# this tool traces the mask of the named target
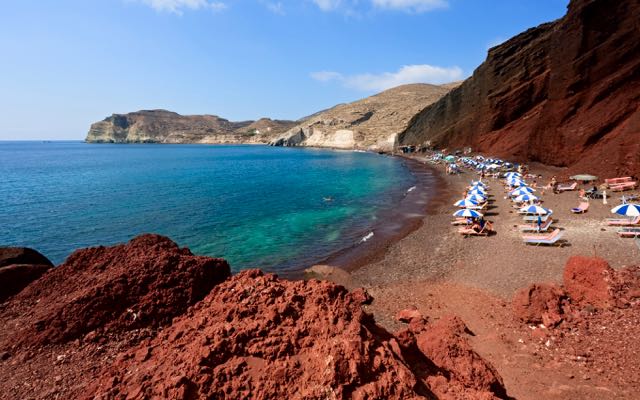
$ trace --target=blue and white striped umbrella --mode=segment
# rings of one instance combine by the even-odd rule
[[[618,206],[617,206],[612,209],[611,212],[617,214],[631,217],[640,216],[640,205],[634,204],[623,204]]]
[[[509,195],[513,197],[522,195],[526,194],[530,194],[534,192],[536,190],[526,186],[523,186],[510,192]]]
[[[514,187],[518,187],[527,186],[527,184],[525,181],[521,180],[510,180],[506,183],[510,186]]]
[[[471,194],[473,195],[468,195],[466,198],[466,200],[474,201],[478,203],[482,203],[486,201],[487,200],[486,197],[479,194]]]
[[[527,202],[534,201],[540,199],[536,196],[531,194],[522,194],[515,198],[515,201],[518,202]]]
[[[521,212],[529,214],[544,215],[548,214],[549,210],[539,206],[535,205],[529,205],[531,206],[527,206],[520,209]]]
[[[479,188],[475,188],[473,189],[468,191],[467,194],[471,195],[476,194],[483,195],[483,197],[486,193],[486,190]]]
[[[469,199],[462,199],[464,200],[460,200],[455,203],[454,206],[461,207],[474,207],[478,205],[478,202],[473,201]]]
[[[520,173],[514,172],[509,172],[505,174],[505,176],[507,179],[516,177],[518,178],[522,176]]]
[[[480,213],[476,211],[468,209],[462,209],[457,211],[452,215],[456,217],[479,218],[484,216]]]
[[[487,186],[484,182],[478,181],[472,181],[471,185],[474,186],[480,186],[486,188]]]

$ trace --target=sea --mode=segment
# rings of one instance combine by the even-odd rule
[[[58,265],[77,248],[122,243],[142,233],[156,233],[168,236],[180,245],[189,247],[193,253],[226,258],[234,271],[249,268],[257,268],[286,274],[319,262],[337,252],[358,244],[371,235],[372,228],[381,217],[395,206],[415,183],[415,178],[401,159],[377,154],[323,149],[228,145],[90,144],[78,141],[32,142],[0,142],[0,246],[23,246],[35,248]]]

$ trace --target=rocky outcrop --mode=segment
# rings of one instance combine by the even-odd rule
[[[418,114],[399,138],[402,144],[417,144],[428,142],[438,147],[457,148],[469,146],[476,150],[521,161],[539,161],[547,164],[570,167],[569,171],[589,172],[606,177],[640,173],[640,143],[637,139],[640,134],[640,29],[637,16],[640,12],[640,1],[572,0],[564,17],[554,22],[541,25],[525,32],[490,50],[486,59],[463,84]]]
[[[440,98],[458,83],[439,86],[426,84],[413,84],[400,86],[361,100],[347,104],[341,104],[306,118],[300,123],[272,141],[271,144],[277,146],[301,146],[324,147],[351,149],[355,148],[375,150],[392,150],[396,142],[397,135],[404,130],[412,117],[427,106]]]
[[[640,266],[628,266],[618,270],[612,269],[605,260],[596,257],[572,256],[565,265],[563,275],[563,285],[559,286],[552,283],[535,283],[518,291],[512,301],[513,312],[516,318],[526,323],[537,324],[541,323],[547,327],[554,327],[567,318],[573,318],[583,310],[594,311],[628,307],[633,299],[640,297]]]
[[[35,250],[29,248],[15,247],[0,247],[0,303],[9,297],[18,293],[30,283],[40,277],[54,265],[44,256]]]
[[[267,143],[275,137],[290,128],[295,123],[291,121],[272,120],[265,118],[255,121],[234,122],[212,115],[197,115],[185,116],[165,110],[145,110],[126,114],[114,114],[102,121],[92,124],[85,141],[96,143],[223,143],[227,144],[246,143]]]
[[[376,325],[371,317],[362,311],[361,303],[366,297],[329,282],[311,281],[284,282],[273,275],[252,270],[242,272],[213,289],[210,294],[156,338],[122,356],[120,362],[113,365],[90,392],[92,398],[217,398],[240,399],[246,398],[337,399],[409,399],[430,398],[435,395],[443,399],[469,398],[495,399],[505,396],[501,378],[491,366],[472,350],[465,338],[466,326],[458,319],[445,319],[434,324],[404,331],[399,339]]]
[[[84,398],[91,399],[140,398],[194,399],[198,398],[385,399],[494,399],[507,397],[498,372],[474,351],[466,337],[471,334],[459,318],[447,317],[430,324],[418,312],[409,317],[409,327],[395,334],[380,327],[361,305],[371,303],[371,297],[362,288],[350,292],[343,287],[326,281],[288,281],[253,269],[229,277],[229,266],[224,260],[195,256],[161,235],[142,235],[123,245],[78,250],[63,263],[0,306],[0,384],[0,398]]]
[[[15,326],[18,331],[9,336],[5,329],[0,335],[0,350],[18,345],[29,347],[52,343],[61,343],[82,337],[91,332],[99,335],[111,332],[119,332],[147,326],[156,327],[170,323],[172,318],[183,313],[187,307],[202,299],[212,288],[230,275],[229,265],[224,260],[192,255],[188,249],[181,249],[169,239],[158,235],[143,235],[133,239],[127,244],[110,247],[99,247],[79,250],[70,255],[66,261],[27,287],[10,300],[6,311],[11,316],[4,326]]]

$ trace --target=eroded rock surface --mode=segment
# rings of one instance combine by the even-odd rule
[[[49,343],[59,343],[82,337],[93,331],[100,333],[146,327],[154,327],[169,324],[174,317],[183,313],[189,305],[194,304],[208,294],[211,288],[231,275],[229,266],[224,260],[192,255],[188,249],[181,249],[168,238],[157,235],[140,235],[126,244],[109,247],[98,247],[79,250],[70,255],[65,262],[34,282],[11,299],[2,314],[2,319],[7,326],[16,327],[14,332],[3,330],[0,334],[0,350],[17,346],[38,346]]]
[[[637,139],[640,129],[640,31],[638,20],[640,5],[639,0],[571,0],[564,18],[528,30],[489,50],[487,58],[464,83],[421,112],[412,120],[408,129],[400,135],[400,143],[417,144],[427,141],[440,147],[459,148],[466,146],[494,155],[524,161],[538,161],[552,165],[570,167],[569,171],[588,172],[607,177],[631,174],[640,175],[640,143]]]

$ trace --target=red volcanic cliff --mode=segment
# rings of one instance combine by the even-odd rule
[[[622,174],[640,174],[640,41],[640,0],[572,0],[564,18],[531,29],[490,50],[487,58],[463,84],[415,116],[409,127],[399,138],[401,144],[416,144],[428,141],[439,147],[455,147],[470,146],[475,150],[520,161],[539,161],[547,164],[570,167],[570,171],[591,172],[607,177]]]

